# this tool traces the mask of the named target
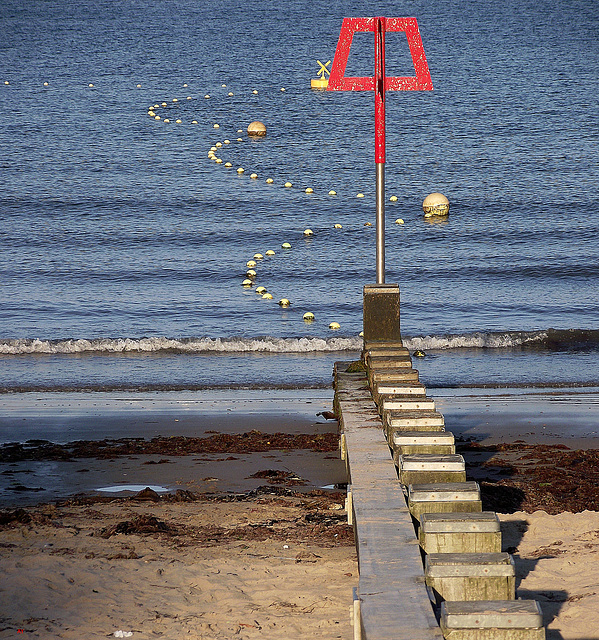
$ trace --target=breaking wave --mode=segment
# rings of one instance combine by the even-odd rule
[[[95,354],[176,353],[304,353],[358,351],[362,349],[362,338],[356,336],[320,338],[316,337],[288,338],[265,337],[247,338],[237,337],[223,338],[178,338],[154,337],[132,338],[67,339],[59,340],[37,339],[0,339],[0,355],[42,354]],[[495,349],[501,348],[544,349],[562,351],[582,349],[599,350],[599,330],[569,329],[565,330],[548,329],[539,331],[478,332],[460,334],[432,335],[404,337],[403,344],[410,350],[450,350],[468,348]]]

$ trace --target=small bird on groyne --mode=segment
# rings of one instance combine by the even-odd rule
[[[335,413],[331,411],[324,411],[316,414],[318,416],[323,416],[326,420],[330,420],[337,419],[337,417]]]

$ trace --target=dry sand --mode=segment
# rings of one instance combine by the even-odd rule
[[[119,631],[132,632],[132,638],[325,638],[351,638],[349,608],[352,603],[352,587],[357,584],[356,554],[349,528],[339,522],[340,504],[327,497],[296,498],[261,495],[241,502],[136,502],[131,500],[28,510],[22,522],[14,521],[0,531],[0,591],[1,607],[0,638],[80,639],[106,637]]]
[[[142,501],[121,497],[75,501],[14,511],[15,506],[31,505],[47,495],[4,491],[4,505],[12,504],[0,527],[0,638],[107,638],[119,631],[132,632],[131,638],[353,638],[349,610],[358,577],[351,531],[344,523],[341,493],[314,490],[324,482],[338,482],[339,467],[335,452],[279,450],[242,455],[169,456],[169,463],[145,465],[165,457],[144,455],[67,461],[26,460],[1,464],[5,487],[20,483],[53,485],[52,498],[102,484],[144,481],[151,478],[181,490],[178,496]],[[570,499],[578,504],[599,504],[599,485],[594,496],[595,452],[563,455],[555,448],[547,449],[469,451],[487,501],[500,497],[515,512],[501,516],[505,548],[515,555],[519,595],[541,601],[549,640],[599,640],[599,512],[568,513]],[[97,406],[100,396],[56,399],[39,398],[28,408],[12,406],[3,418],[4,443],[12,440],[22,422],[30,438],[43,436],[62,443],[76,438],[171,435],[204,437],[214,431],[237,433],[249,428],[266,432],[327,433],[337,425],[315,420],[315,412],[331,407],[325,397],[295,399],[290,403],[235,398],[199,399],[123,399],[108,406]],[[564,413],[564,399],[539,398],[536,405],[530,396],[523,401],[521,413],[511,404],[512,419],[503,411],[501,424],[489,424],[500,401],[489,398],[461,409],[457,399],[443,410],[456,436],[494,434],[492,441],[566,442],[570,447],[597,449],[597,438],[582,439],[583,422],[589,432],[598,430],[598,402],[571,400],[581,419],[575,438],[567,437],[569,407]],[[305,479],[304,495],[289,494],[283,485],[271,483],[272,490],[231,501],[226,492],[248,491],[270,480],[250,478],[256,470],[280,470]],[[191,502],[187,490],[204,494]],[[582,496],[575,493],[578,484],[585,485]]]

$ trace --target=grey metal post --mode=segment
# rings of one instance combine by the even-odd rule
[[[384,235],[385,231],[385,192],[384,163],[376,163],[376,283],[381,284],[385,283],[385,239]]]

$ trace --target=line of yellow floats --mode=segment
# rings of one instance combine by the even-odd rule
[[[246,290],[254,287],[257,273],[255,269],[260,261],[267,257],[275,256],[275,250],[269,249],[263,254],[257,253],[246,262],[246,277],[241,284]],[[230,161],[224,162],[222,158],[217,156],[217,152],[232,144],[231,140],[225,139],[212,145],[207,153],[207,158],[227,168],[234,167]],[[166,124],[171,124],[170,118],[163,118],[155,112],[161,108],[169,107],[168,101],[154,104],[148,108],[148,115],[157,121],[161,121]],[[255,293],[265,300],[273,300],[273,295],[263,286],[255,286]],[[312,323],[317,319],[313,311],[306,311],[302,316],[304,323]],[[288,298],[281,298],[278,303],[281,308],[288,308],[292,304]],[[328,326],[330,330],[340,330],[340,324],[336,321],[331,321]],[[280,247],[285,250],[292,249],[290,242],[284,242]],[[304,238],[314,235],[310,228],[303,231]],[[303,191],[307,194],[313,194],[315,190],[311,187],[306,187]],[[240,166],[236,170],[239,175],[246,173],[245,168]],[[282,185],[286,188],[293,188],[293,182],[287,181]],[[337,196],[337,191],[333,189],[328,191],[328,196]],[[255,181],[258,177],[257,173],[252,172],[249,177]],[[264,181],[269,185],[274,183],[274,179],[269,177]],[[399,199],[394,195],[389,198],[390,202],[395,202]],[[395,224],[404,224],[404,219],[398,218]],[[356,198],[365,198],[364,193],[358,192]],[[340,222],[333,225],[335,229],[342,229]],[[214,123],[212,129],[220,129],[220,124]],[[183,120],[179,118],[173,121],[177,124],[181,124]],[[237,137],[235,142],[243,142],[245,138]],[[204,99],[211,99],[211,94],[205,94]],[[194,119],[190,123],[197,126],[198,121]],[[245,132],[241,129],[237,129],[238,135]],[[178,103],[179,99],[173,98],[172,103]],[[192,96],[187,96],[185,100],[192,100]],[[372,223],[368,222],[363,226],[372,226]],[[258,90],[254,89],[252,94],[258,94]],[[229,92],[227,96],[233,96],[234,92]],[[221,88],[227,88],[224,83]],[[281,91],[285,91],[284,86]]]

